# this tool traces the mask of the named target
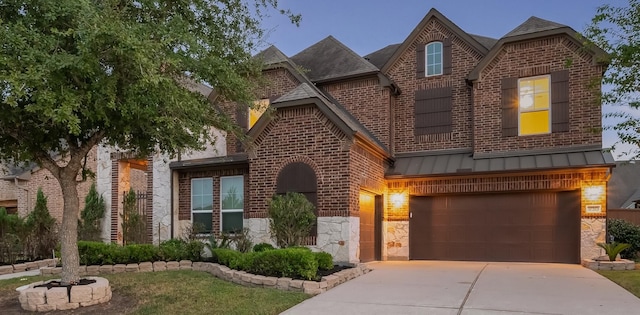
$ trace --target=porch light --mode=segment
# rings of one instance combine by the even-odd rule
[[[603,196],[604,190],[603,186],[586,186],[584,190],[584,197],[588,200],[592,201],[596,201],[600,199]]]
[[[394,193],[390,195],[390,200],[394,207],[398,208],[402,206],[404,202],[404,194],[400,193]]]

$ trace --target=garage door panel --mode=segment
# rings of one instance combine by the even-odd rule
[[[579,263],[580,233],[579,191],[575,192],[560,192],[497,194],[425,197],[411,197],[410,204],[412,215],[410,222],[410,259],[472,260],[483,261],[519,261]]]

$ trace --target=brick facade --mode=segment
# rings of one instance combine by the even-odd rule
[[[465,79],[483,56],[436,19],[433,18],[399,58],[397,62],[391,66],[387,74],[399,87],[402,91],[395,101],[394,112],[395,119],[394,134],[395,153],[442,149],[465,148],[471,148],[473,139],[472,128],[472,122],[471,87],[466,83]],[[452,87],[452,133],[446,133],[414,136],[414,104],[415,100],[414,91],[443,87]],[[443,41],[446,37],[452,40],[452,74],[427,77],[416,77],[416,47],[436,40]]]
[[[474,86],[474,153],[500,152],[541,148],[554,148],[579,145],[601,145],[601,108],[596,93],[599,89],[598,81],[593,89],[594,79],[600,79],[603,66],[595,65],[592,57],[586,53],[565,35],[514,43],[505,45],[481,74],[480,79]],[[501,131],[501,114],[500,110],[501,92],[501,78],[519,78],[546,74],[563,69],[569,70],[569,87],[570,103],[569,131],[540,135],[503,137]],[[567,67],[569,60],[572,64]]]

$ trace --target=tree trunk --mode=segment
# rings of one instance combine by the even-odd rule
[[[76,178],[76,173],[63,171],[59,179],[62,190],[64,203],[62,225],[60,231],[62,270],[61,279],[63,284],[73,284],[79,282],[79,255],[77,245],[77,231],[79,208],[79,203]]]

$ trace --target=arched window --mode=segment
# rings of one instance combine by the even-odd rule
[[[317,178],[313,169],[305,163],[301,162],[295,162],[287,165],[278,173],[277,181],[276,194],[284,194],[288,192],[295,192],[303,194],[315,207],[314,211],[317,218],[318,213],[317,190]],[[314,225],[311,231],[311,236],[317,236],[317,225]]]
[[[432,42],[426,45],[425,54],[425,70],[426,76],[443,75],[443,42]]]

